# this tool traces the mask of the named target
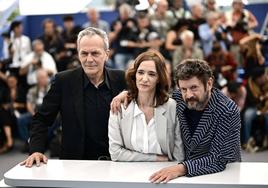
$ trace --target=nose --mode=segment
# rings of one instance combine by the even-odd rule
[[[142,77],[142,81],[144,82],[148,81],[148,75],[146,74],[145,73]]]
[[[185,98],[189,98],[193,97],[193,92],[189,89],[187,89],[186,92],[185,96],[187,97]]]
[[[91,54],[89,53],[88,52],[87,58],[87,62],[89,62],[93,61],[93,58]]]

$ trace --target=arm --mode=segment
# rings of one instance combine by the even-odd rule
[[[47,141],[48,127],[51,126],[54,121],[59,110],[60,104],[60,84],[56,74],[56,78],[52,81],[51,87],[47,94],[44,98],[44,100],[40,110],[34,115],[31,126],[30,133],[30,154],[31,154],[27,159],[20,163],[20,165],[24,165],[27,167],[32,167],[33,164],[36,163],[36,166],[40,166],[41,161],[42,162],[46,164],[48,159],[47,158],[44,154],[45,148]]]
[[[173,42],[176,38],[176,34],[174,30],[173,32],[172,30],[168,32],[166,37],[165,48],[170,51],[171,51],[175,50],[177,46],[174,45]]]
[[[50,54],[46,54],[48,55],[44,57],[47,57],[43,60],[42,58],[42,61],[44,61],[43,64],[43,66],[47,71],[50,76],[56,74],[57,72],[56,64],[53,58]]]
[[[0,72],[0,80],[2,80],[6,82],[7,77],[1,70]],[[0,69],[1,69],[1,68],[0,67]]]
[[[26,104],[27,111],[30,113],[32,114],[30,115],[34,115],[35,113],[34,108],[32,103],[28,102]]]
[[[121,118],[120,119],[121,113],[117,115],[116,115],[111,112],[110,111],[109,126],[108,134],[109,136],[109,150],[111,157],[113,161],[156,161],[157,159],[157,155],[153,154],[144,154],[139,152],[128,150],[130,149],[125,148],[123,141],[123,138],[122,133],[120,128],[120,124]],[[130,126],[128,125],[123,125],[126,126]]]
[[[215,138],[212,142],[210,150],[206,156],[190,160],[185,161],[176,165],[165,168],[153,174],[149,179],[153,183],[167,182],[175,178],[185,175],[189,177],[219,172],[225,169],[227,162],[233,162],[239,160],[241,156],[240,151],[240,116],[239,112],[236,107],[232,114],[225,120],[221,121],[222,123],[218,126],[220,130],[219,129],[215,137]],[[224,124],[224,126],[221,125]]]
[[[32,62],[25,64],[25,67],[23,64],[19,70],[19,75],[26,75],[28,73],[30,65],[35,64],[38,62],[36,60],[32,60]]]
[[[33,92],[33,89],[30,89],[27,94],[26,99],[26,107],[28,112],[31,113],[32,117],[35,113],[35,107],[34,103],[35,104],[33,100],[35,99],[33,99],[34,97],[34,93],[36,92]]]
[[[240,160],[240,126],[241,128],[240,115],[239,111],[236,107],[230,116],[225,119],[221,120],[214,140],[212,141],[211,148],[207,155],[203,157],[195,159],[189,160],[184,161],[182,164],[186,166],[187,170],[186,176],[195,176],[214,173],[219,172],[224,170],[228,162],[232,162]]]
[[[48,127],[52,125],[58,113],[60,108],[61,98],[61,89],[60,91],[61,84],[59,80],[59,77],[56,75],[55,79],[52,80],[52,83],[50,89],[47,94],[43,99],[43,103],[39,111],[34,115],[31,126],[30,133],[30,153],[38,152],[43,153],[45,150],[45,148],[47,140],[47,135]]]
[[[258,22],[255,16],[250,12],[249,13],[249,18],[248,25],[250,29],[253,29],[258,26]]]
[[[174,135],[175,133],[175,138],[174,147],[173,156],[176,161],[181,162],[184,160],[184,147],[181,136],[181,131],[180,124],[177,117],[176,118],[176,124],[175,131]],[[176,116],[176,113],[175,114]]]

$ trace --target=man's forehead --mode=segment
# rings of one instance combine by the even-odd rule
[[[202,86],[203,84],[200,79],[197,78],[197,77],[193,77],[187,80],[178,80],[178,83],[179,87],[190,87],[195,85],[196,86]]]
[[[93,52],[99,52],[104,51],[104,48],[94,47],[91,48],[87,46],[80,46],[80,51]]]
[[[80,48],[97,49],[104,50],[105,45],[103,40],[100,36],[96,35],[91,35],[93,36],[83,36],[80,40],[78,44],[78,45]]]

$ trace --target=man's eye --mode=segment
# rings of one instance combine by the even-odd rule
[[[98,52],[92,52],[91,55],[95,57],[99,56],[101,54]]]
[[[188,90],[187,89],[183,88],[179,89],[182,90],[180,91],[184,93]]]
[[[191,90],[196,90],[197,88],[197,86],[193,86],[192,85]]]

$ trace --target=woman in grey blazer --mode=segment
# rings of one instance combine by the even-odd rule
[[[176,102],[168,96],[169,88],[165,61],[162,55],[158,52],[154,50],[150,50],[141,54],[136,58],[133,66],[126,72],[126,79],[128,86],[130,103],[126,109],[122,105],[121,112],[114,114],[110,111],[109,126],[109,153],[110,151],[112,161],[166,161],[173,160],[182,161],[184,158],[184,150],[181,137],[180,129],[180,125],[176,116]]]

